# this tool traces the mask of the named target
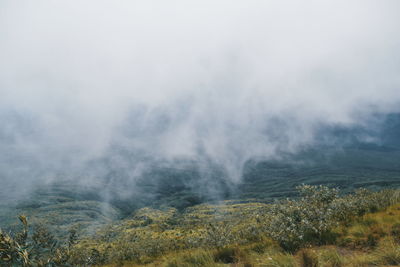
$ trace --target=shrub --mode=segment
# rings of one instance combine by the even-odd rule
[[[324,186],[310,186],[305,185],[298,187],[301,197],[298,201],[288,200],[284,202],[273,205],[270,211],[270,217],[266,224],[267,230],[269,234],[274,240],[278,241],[283,248],[289,251],[293,251],[308,243],[312,243],[316,241],[323,242],[322,237],[332,229],[338,222],[335,216],[335,212],[332,206],[333,201],[338,198],[338,190],[329,188]]]
[[[0,266],[68,266],[69,254],[69,249],[67,248],[67,244],[60,244],[56,241],[51,233],[42,225],[36,226],[34,230],[33,235],[29,236],[29,227],[27,219],[24,215],[18,216],[23,226],[22,232],[17,233],[13,236],[10,234],[5,233],[0,230]]]
[[[372,212],[387,208],[391,204],[399,199],[397,191],[391,190],[384,190],[380,192],[373,192],[363,189],[359,189],[353,194],[348,195],[344,197],[339,197],[338,189],[324,186],[314,186],[304,185],[297,188],[301,197],[297,200],[287,200],[283,202],[272,205],[265,219],[265,224],[266,232],[283,247],[286,251],[294,251],[309,244],[315,244],[319,245],[333,243],[337,237],[331,230],[340,223],[352,221],[355,217],[360,216],[368,212]],[[367,241],[371,247],[375,245],[376,241],[380,234],[375,232]],[[376,222],[370,221],[366,223],[371,225]]]
[[[265,253],[267,249],[269,246],[268,244],[264,243],[257,243],[251,246],[251,250],[259,254],[261,254]]]
[[[227,222],[212,222],[214,223],[209,223],[206,229],[206,234],[204,242],[206,246],[210,247],[211,248],[222,248],[229,244],[233,243],[235,240],[235,236],[232,231],[233,225]]]
[[[236,254],[236,250],[234,248],[230,248],[226,247],[227,248],[222,248],[217,250],[214,254],[214,259],[216,262],[229,263],[235,263],[237,260]]]

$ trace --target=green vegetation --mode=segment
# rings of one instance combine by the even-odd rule
[[[69,237],[64,244],[59,242],[43,225],[37,225],[33,228],[33,232],[29,233],[27,217],[21,215],[19,218],[24,228],[17,234],[13,235],[0,231],[0,266],[71,266],[68,262],[70,259],[70,252],[72,247],[76,242],[76,230],[71,229]]]
[[[228,266],[233,263],[237,266],[386,266],[400,264],[400,191],[388,190],[374,192],[361,189],[352,194],[341,196],[337,189],[323,186],[313,186],[305,185],[298,188],[300,198],[283,200],[274,204],[256,203],[239,203],[232,201],[227,201],[214,205],[202,204],[179,211],[173,208],[158,209],[146,208],[140,209],[126,219],[103,226],[98,226],[95,232],[78,237],[76,229],[70,230],[68,235],[55,236],[48,227],[34,223],[30,228],[26,216],[19,216],[23,228],[14,233],[0,232],[0,266],[169,266]]]

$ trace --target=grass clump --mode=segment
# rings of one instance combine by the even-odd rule
[[[318,255],[314,250],[310,249],[304,249],[299,252],[300,266],[303,267],[317,267],[319,266],[319,262]]]
[[[222,248],[217,250],[214,254],[214,259],[216,262],[227,263],[234,263],[238,261],[238,257],[237,256],[238,253],[237,249],[233,248],[227,247],[226,248]]]
[[[338,251],[335,247],[329,247],[319,251],[319,260],[320,266],[329,267],[340,267],[344,266],[344,261],[343,257]]]
[[[382,266],[389,265],[399,266],[400,264],[400,246],[395,243],[393,239],[390,238],[382,240],[377,249],[374,253],[373,255],[374,255],[376,259],[374,263],[378,266]]]
[[[188,252],[181,255],[167,262],[165,266],[168,267],[216,267],[221,266],[215,262],[214,259],[214,255],[211,253],[207,251],[196,251],[194,252]]]
[[[298,266],[294,257],[293,256],[293,255],[286,253],[276,253],[278,254],[271,255],[266,257],[266,259],[261,265],[261,266],[270,267],[296,267]]]

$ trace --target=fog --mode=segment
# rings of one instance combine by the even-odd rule
[[[252,158],[275,158],[282,152],[292,153],[315,143],[316,131],[323,125],[349,127],[368,124],[372,115],[399,112],[400,96],[400,2],[395,0],[311,1],[122,1],[26,1],[4,0],[0,2],[0,147],[0,179],[9,184],[27,185],[38,180],[52,181],[62,175],[88,183],[93,182],[105,166],[80,175],[82,168],[95,160],[113,155],[111,163],[120,169],[126,168],[129,179],[135,180],[153,162],[173,163],[180,159],[209,162],[222,166],[232,183],[240,182],[243,163]],[[126,160],[109,152],[118,147],[136,155],[136,160]]]

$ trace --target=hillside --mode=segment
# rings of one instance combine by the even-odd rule
[[[41,266],[47,261],[47,266],[220,266],[296,266],[387,266],[400,264],[400,193],[396,190],[388,190],[373,192],[362,189],[353,194],[340,196],[338,190],[322,186],[299,186],[300,199],[286,200],[275,204],[222,202],[217,205],[202,204],[181,211],[171,208],[161,209],[143,208],[121,221],[109,223],[90,234],[76,236],[76,229],[68,229],[69,236],[59,239],[51,233],[51,227],[44,225],[34,225],[30,227],[24,216],[19,217],[24,226],[20,234],[0,234],[0,262],[4,267],[13,262],[15,266]]]
[[[295,153],[283,153],[276,159],[251,159],[246,162],[241,181],[233,183],[221,167],[211,162],[201,165],[195,161],[155,162],[132,183],[129,173],[135,169],[138,158],[126,149],[118,149],[91,163],[82,170],[73,174],[61,173],[59,178],[44,182],[39,181],[28,188],[14,187],[12,183],[7,183],[0,189],[4,200],[0,204],[0,226],[4,231],[19,232],[20,224],[14,219],[21,214],[26,215],[31,226],[29,234],[44,237],[24,245],[34,247],[30,252],[47,257],[52,253],[59,253],[52,261],[72,262],[72,266],[91,266],[95,265],[128,266],[144,265],[155,266],[222,266],[232,264],[244,266],[381,266],[389,264],[398,265],[398,226],[400,222],[397,189],[400,184],[400,150],[396,139],[399,133],[400,116],[388,117],[385,127],[376,136],[382,143],[359,142],[355,135],[366,134],[366,129],[325,130],[324,137],[330,139],[330,146],[324,141],[312,147],[307,147]],[[295,189],[302,184],[314,185],[318,197],[318,190],[334,195],[332,203],[326,206],[319,206],[321,213],[302,208],[306,206],[312,208],[315,203],[301,197]],[[303,226],[302,215],[308,219],[319,232],[317,237]],[[291,232],[282,227],[286,219],[293,216],[295,224],[290,225]],[[54,240],[46,243],[40,249],[34,248],[47,239]],[[318,265],[304,265],[307,260],[318,261]],[[46,247],[55,240],[57,245],[51,251]],[[327,206],[340,213],[327,213]],[[66,250],[72,232],[76,234]],[[340,192],[325,187],[320,185],[339,188]],[[3,266],[8,266],[9,261],[3,258]],[[288,197],[294,198],[292,202],[284,201]],[[101,175],[92,179],[92,173]],[[119,164],[114,164],[115,157],[119,160]],[[373,191],[364,191],[359,188],[365,188]],[[54,266],[68,266],[60,263]]]

